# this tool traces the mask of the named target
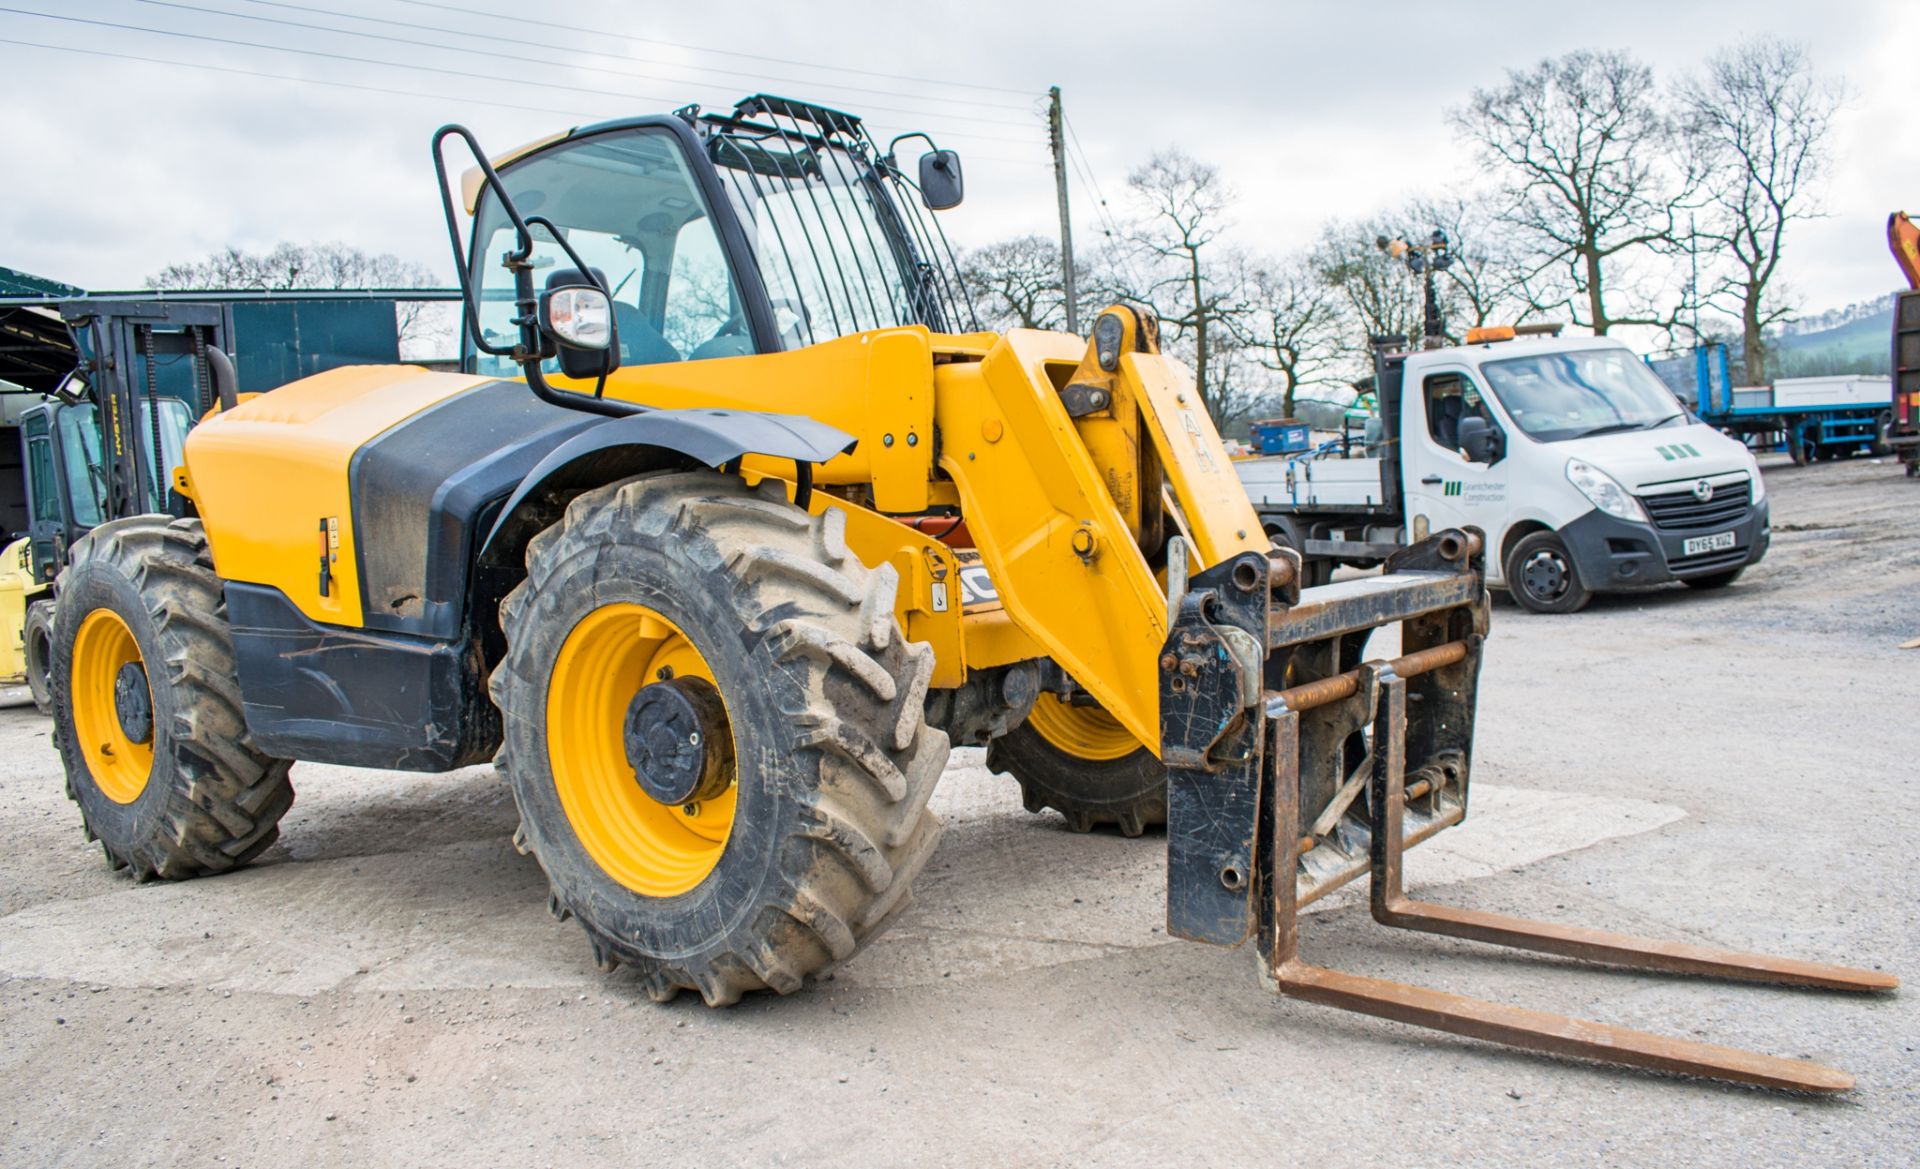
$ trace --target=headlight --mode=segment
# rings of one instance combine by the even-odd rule
[[[1645,507],[1611,476],[1579,459],[1569,459],[1566,470],[1567,477],[1600,511],[1620,519],[1635,522],[1649,522]]]
[[[597,287],[585,286],[564,286],[547,292],[542,303],[547,329],[562,343],[578,349],[602,351],[611,345],[613,334],[611,303],[606,294]]]
[[[1748,454],[1752,487],[1752,502],[1756,505],[1765,498],[1766,488],[1764,477],[1756,458],[1749,449]]]

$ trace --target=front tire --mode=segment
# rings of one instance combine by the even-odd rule
[[[650,995],[662,1003],[689,988],[717,1007],[761,988],[786,993],[852,955],[900,910],[939,837],[939,822],[925,806],[948,757],[947,737],[924,723],[924,701],[933,665],[931,647],[904,641],[893,610],[898,575],[890,565],[869,571],[846,547],[842,512],[808,515],[771,486],[756,493],[734,478],[702,472],[641,477],[587,492],[529,546],[527,578],[502,603],[507,652],[489,685],[505,721],[499,765],[511,783],[522,824],[515,842],[535,855],[550,882],[550,909],[581,923],[600,968],[633,967]],[[657,687],[704,679],[705,751],[732,745],[710,773],[700,755],[703,796],[669,803],[659,798],[648,750],[679,751],[691,733],[664,734]]]
[[[287,762],[254,749],[244,720],[223,593],[199,521],[149,514],[101,525],[73,547],[70,565],[62,574],[54,622],[51,679],[55,739],[65,764],[68,796],[79,804],[89,839],[98,839],[112,867],[131,869],[135,877],[186,878],[223,872],[249,862],[277,839],[277,824],[295,798]]]
[[[1582,581],[1573,558],[1564,541],[1556,532],[1543,531],[1530,534],[1516,544],[1509,555],[1505,569],[1506,583],[1515,602],[1528,611],[1545,614],[1569,614],[1584,608],[1591,598],[1591,592]]]
[[[1097,707],[1072,706],[1051,693],[1042,693],[1025,722],[989,745],[986,763],[991,771],[1011,774],[1021,785],[1024,807],[1033,814],[1051,808],[1063,815],[1070,830],[1085,833],[1100,825],[1114,825],[1124,836],[1138,837],[1150,826],[1165,825],[1167,804],[1166,769],[1149,749],[1139,744],[1109,713]]]

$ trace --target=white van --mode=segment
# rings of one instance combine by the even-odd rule
[[[1296,547],[1308,561],[1307,584],[1325,581],[1339,562],[1368,566],[1436,530],[1472,526],[1487,534],[1489,583],[1509,590],[1519,605],[1537,612],[1574,612],[1595,592],[1678,581],[1700,588],[1725,587],[1765,554],[1771,536],[1764,483],[1747,447],[1698,421],[1628,347],[1607,338],[1515,337],[1512,328],[1473,330],[1464,346],[1377,354],[1375,381],[1379,411],[1362,438],[1305,454],[1241,460],[1237,468],[1270,536]]]

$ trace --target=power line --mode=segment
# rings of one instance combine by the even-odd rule
[[[642,100],[667,106],[677,104],[676,100],[655,95],[618,92],[553,82],[474,72],[420,64],[396,62],[341,53],[256,42],[233,38],[0,6],[0,12],[74,24],[255,49],[482,81],[497,84],[504,83],[621,99],[625,101]],[[949,136],[985,140],[1024,143],[1029,140],[972,131],[942,131]],[[915,118],[924,115],[910,112]]]
[[[1122,275],[1144,296],[1146,285],[1132,258],[1121,245],[1124,238],[1121,229],[1093,172],[1090,161],[1085,158],[1085,151],[1071,122],[1062,115],[1072,149],[1067,151],[1067,155],[1082,183],[1094,201],[1097,213],[1104,224],[1103,232],[1109,241],[1108,258],[1120,266]]]
[[[866,88],[835,81],[772,76],[693,63],[659,60],[534,40],[516,36],[502,36],[437,25],[400,20],[277,0],[239,0],[245,3],[278,9],[305,12],[376,24],[451,35],[521,47],[528,47],[720,74],[750,79],[829,88],[920,101],[943,102],[1019,112],[1028,108],[1016,104],[905,93],[895,90]],[[361,35],[342,29],[329,29],[347,35]],[[257,19],[241,13],[231,13],[243,19]],[[554,62],[584,69],[590,67]]]
[[[543,19],[541,23],[550,28],[600,37],[611,37],[674,48],[807,68],[825,69],[819,63],[747,53],[737,50],[697,46],[609,30],[566,25]],[[978,83],[949,81],[846,67],[834,66],[833,71],[894,80],[1031,96],[1028,90]],[[508,21],[524,25],[526,17],[473,8],[469,5],[434,2],[430,0],[398,0],[414,6],[447,11],[470,17],[476,16]]]
[[[1071,121],[1062,115],[1072,147],[1069,157],[1074,160],[1095,199],[1099,213],[1108,225],[1110,235],[1119,235],[1118,225],[1112,214],[1104,192],[1092,170],[1090,161]]]
[[[604,118],[605,112],[532,105],[468,96],[451,97],[447,94],[403,89],[321,78],[300,76],[160,57],[0,37],[0,44],[65,53],[255,78],[434,101],[443,108],[450,102],[592,120]],[[1045,162],[984,155],[969,155],[980,160],[1021,166],[1045,166]]]
[[[685,84],[684,80],[634,72],[531,57],[523,52],[510,53],[487,49],[453,46],[407,37],[342,28],[336,26],[212,8],[169,0],[133,0],[140,4],[232,19],[249,21],[435,50],[524,63],[541,64],[649,82]],[[990,125],[1020,127],[1023,123],[1002,119],[955,114],[953,118]],[[874,107],[896,113],[925,117],[925,112],[885,107]],[[567,52],[566,47],[524,42],[529,45]],[[460,36],[458,30],[430,27],[431,31]],[[674,67],[674,63],[637,59],[642,63]],[[793,81],[789,78],[769,78],[776,81]],[[263,0],[245,0],[256,4]]]
[[[286,81],[390,95],[428,99],[443,103],[449,100],[447,95],[405,90],[317,78],[291,76],[204,63],[181,61],[126,53],[9,39],[0,42],[17,46],[114,59],[162,65],[274,80]],[[461,97],[459,102],[532,112],[559,114],[565,116],[598,117],[583,111],[524,105],[477,98]]]

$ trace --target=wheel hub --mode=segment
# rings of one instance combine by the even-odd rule
[[[130,741],[137,744],[150,743],[153,733],[153,716],[149,683],[143,667],[137,662],[125,662],[115,674],[113,697],[115,713],[121,729]]]
[[[629,703],[624,726],[624,748],[636,780],[649,797],[663,804],[689,806],[722,794],[730,784],[734,768],[732,737],[717,688],[702,678],[686,676],[644,685]]]
[[[1530,593],[1545,600],[1555,600],[1566,591],[1568,583],[1566,566],[1559,557],[1550,552],[1540,551],[1529,558],[1523,567],[1521,575],[1523,583]]]

